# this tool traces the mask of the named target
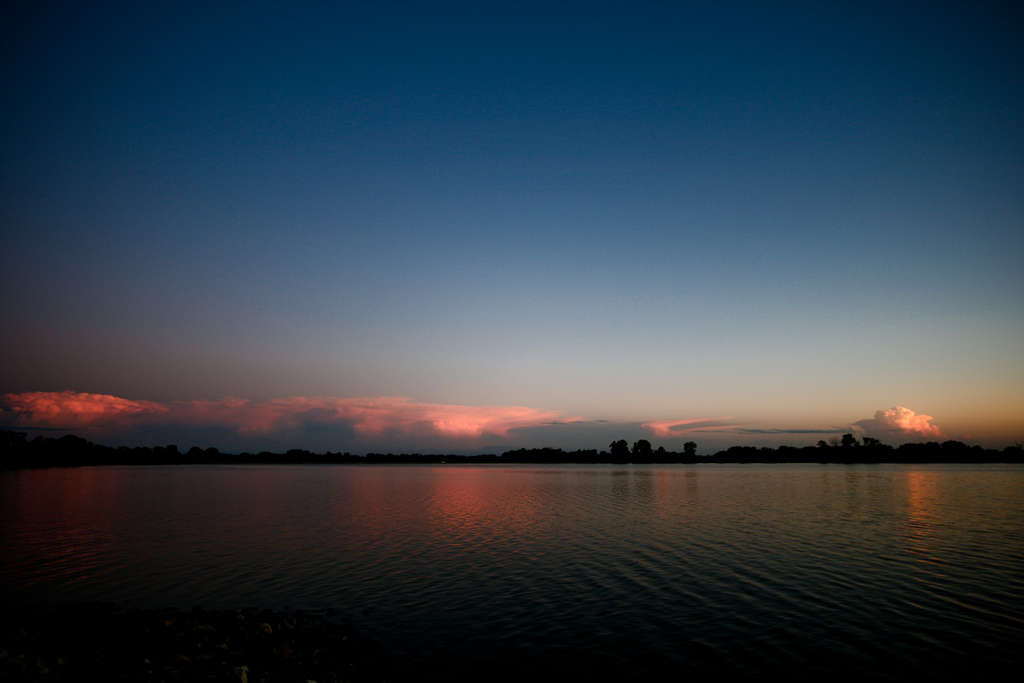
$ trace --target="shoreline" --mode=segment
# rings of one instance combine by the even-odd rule
[[[471,455],[406,453],[401,454],[332,452],[317,453],[293,448],[285,453],[269,452],[229,454],[212,448],[193,447],[183,453],[174,445],[147,447],[112,447],[94,443],[70,434],[58,438],[40,437],[29,440],[26,433],[0,430],[0,469],[26,469],[46,467],[166,465],[324,465],[451,464],[608,465],[786,464],[1024,464],[1024,447],[1017,445],[998,450],[972,446],[957,441],[909,443],[894,447],[866,439],[862,445],[854,439],[847,445],[788,446],[770,447],[734,446],[710,455],[696,455],[695,449],[681,453],[652,448],[648,441],[637,442],[630,452],[625,441],[613,442],[611,451],[586,450],[568,451],[556,448],[517,449],[498,454]]]

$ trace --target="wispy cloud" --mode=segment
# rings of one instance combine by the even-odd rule
[[[682,435],[693,432],[729,430],[739,428],[740,425],[729,423],[730,417],[721,418],[700,418],[646,422],[641,425],[644,429],[648,429],[657,437],[665,438]]]
[[[903,406],[895,406],[889,409],[876,411],[874,417],[860,420],[854,423],[854,427],[868,435],[878,438],[904,438],[908,436],[941,438],[943,435],[938,426],[932,423],[933,417],[929,415],[921,414]]]
[[[847,431],[857,432],[885,440],[901,442],[911,438],[942,438],[943,434],[930,415],[920,414],[903,406],[895,406],[889,409],[876,411],[874,417],[857,421],[846,427],[808,428],[788,428],[760,427],[734,422],[731,417],[709,418],[696,418],[645,422],[641,426],[661,438],[678,437],[693,433],[715,433],[730,434],[740,437],[752,437],[778,435],[835,435]]]
[[[733,431],[742,434],[761,435],[784,434],[791,434],[798,435],[807,434],[811,435],[818,434],[837,434],[843,431],[843,428],[821,429],[802,429],[780,428],[739,428]]]

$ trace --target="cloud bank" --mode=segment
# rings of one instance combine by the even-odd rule
[[[166,415],[171,411],[165,406],[154,402],[130,400],[111,395],[65,391],[61,392],[31,392],[16,394],[4,394],[0,406],[6,417],[18,425],[52,428],[88,428],[96,424],[119,423],[157,415]]]
[[[484,436],[507,437],[511,430],[537,426],[568,418],[555,412],[519,406],[477,406],[425,403],[402,397],[345,398],[341,397],[289,397],[260,401],[234,398],[163,403],[132,400],[110,395],[65,391],[4,394],[0,403],[6,423],[27,428],[72,429],[114,432],[143,427],[178,425],[190,427],[227,428],[243,436],[263,435],[300,430],[313,426],[348,426],[358,437],[397,436],[438,437],[473,440]]]
[[[903,406],[895,406],[886,410],[877,410],[873,418],[864,419],[854,423],[853,427],[866,435],[881,439],[899,440],[908,437],[942,438],[943,435],[938,426],[932,423],[933,417],[928,415],[920,414]]]
[[[898,405],[845,427],[782,429],[734,421],[731,417],[681,419],[643,422],[588,421],[557,412],[521,406],[479,406],[420,402],[406,397],[287,397],[264,400],[234,398],[168,402],[136,400],[105,394],[65,391],[0,394],[0,428],[40,429],[73,432],[98,440],[125,444],[194,443],[240,449],[285,449],[299,447],[323,450],[367,449],[472,452],[484,447],[494,452],[510,445],[567,445],[591,449],[618,438],[639,438],[643,431],[666,441],[697,437],[723,447],[783,434],[798,440],[850,431],[894,444],[944,437],[932,417]]]

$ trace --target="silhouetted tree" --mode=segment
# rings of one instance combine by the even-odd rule
[[[858,442],[855,437],[851,433],[847,433],[842,436],[841,445],[843,447],[853,447],[858,445]]]
[[[629,446],[626,440],[619,439],[621,440],[614,441],[608,446],[612,457],[619,458],[627,458],[629,455]]]
[[[881,443],[878,439],[870,437],[865,436],[862,440],[863,446],[868,447],[873,447],[871,448],[877,447],[881,445]]]
[[[633,443],[632,451],[633,457],[644,458],[650,458],[653,452],[651,443],[645,439],[641,439]]]
[[[697,444],[693,441],[689,441],[683,444],[684,454],[688,458],[696,457]]]
[[[25,449],[27,443],[26,438],[27,434],[25,432],[3,431],[0,434],[0,452],[6,453],[19,451]]]
[[[817,443],[817,447],[820,448],[828,448],[829,444],[825,441],[820,439]]]

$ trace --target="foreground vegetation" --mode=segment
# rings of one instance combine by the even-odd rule
[[[64,605],[57,607],[5,611],[0,623],[0,680],[64,681],[113,680],[150,681],[187,681],[210,680],[256,683],[272,681],[386,681],[388,657],[376,644],[325,612],[278,612],[267,610],[124,610],[111,605]]]

